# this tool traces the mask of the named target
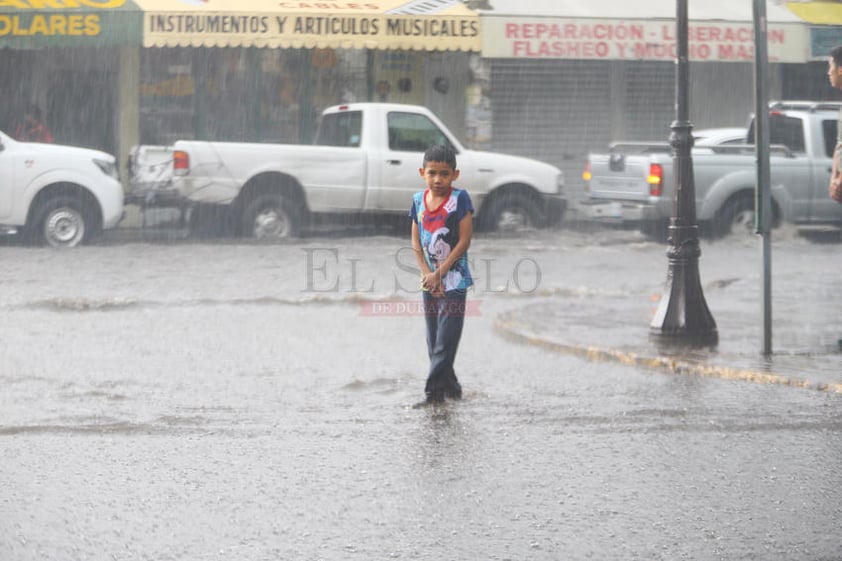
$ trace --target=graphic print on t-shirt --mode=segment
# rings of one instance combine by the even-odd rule
[[[449,256],[453,247],[459,242],[459,222],[467,214],[474,211],[468,192],[454,188],[442,204],[437,209],[428,209],[425,202],[426,191],[420,192],[414,196],[411,214],[419,227],[420,240],[428,265],[433,271]],[[465,289],[473,284],[468,266],[467,255],[462,255],[445,275],[442,280],[445,291],[456,289]]]

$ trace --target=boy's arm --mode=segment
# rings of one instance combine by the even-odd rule
[[[434,296],[439,297],[443,295],[441,276],[430,269],[424,254],[420,239],[420,234],[417,222],[413,221],[412,226],[412,245],[421,274],[421,286],[423,290],[430,291]]]
[[[413,251],[414,251],[419,268],[423,277],[431,273],[431,271],[424,256],[422,246],[421,247],[420,234],[417,222],[413,221],[412,224],[411,239]]]

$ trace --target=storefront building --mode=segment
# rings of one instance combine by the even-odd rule
[[[57,142],[67,144],[97,148],[116,153],[121,132],[131,134],[130,125],[124,121],[124,108],[136,101],[138,53],[141,42],[142,22],[139,6],[128,0],[71,0],[48,2],[32,0],[0,0],[0,100],[0,128],[11,135],[28,105],[35,104],[39,106]]]
[[[57,142],[95,147],[114,153],[124,163],[131,147],[137,144],[165,144],[181,139],[307,143],[313,136],[322,108],[344,102],[374,100],[423,104],[437,112],[458,133],[464,131],[468,54],[480,51],[480,18],[459,0],[388,0],[327,2],[232,0],[65,0],[53,2],[29,0],[0,0],[0,95],[9,100],[0,116],[0,129],[11,131],[27,104],[41,103]]]
[[[457,0],[346,2],[276,2],[271,4],[233,0],[213,0],[200,6],[163,0],[139,0],[144,10],[141,94],[141,140],[145,143],[164,143],[187,137],[215,139],[281,142],[308,142],[312,137],[318,116],[325,107],[343,102],[380,100],[428,105],[460,131],[464,122],[464,87],[468,53],[480,49],[479,17]]]
[[[335,103],[375,100],[424,104],[440,115],[468,146],[535,157],[563,168],[573,190],[587,151],[604,149],[611,140],[665,140],[674,116],[675,0],[630,3],[619,0],[483,0],[464,3],[459,0],[285,1],[269,3],[249,0],[0,0],[0,129],[10,132],[28,104],[39,103],[58,142],[105,149],[124,163],[133,144],[168,144],[179,138],[303,143],[312,139],[321,109]],[[743,125],[753,108],[753,44],[751,3],[711,0],[690,3],[691,115],[696,128]],[[827,46],[841,41],[840,27],[811,26],[781,5],[768,3],[772,98],[827,99],[834,94],[823,80]]]
[[[581,188],[580,176],[588,151],[603,150],[614,140],[667,140],[675,113],[675,0],[654,0],[638,3],[615,0],[591,0],[587,3],[559,0],[489,0],[481,13],[483,28],[482,60],[475,64],[473,82],[469,86],[471,126],[482,131],[483,147],[534,157],[563,168],[571,192]],[[724,0],[690,3],[689,38],[690,42],[691,118],[696,128],[744,126],[754,107],[754,49],[752,4]],[[789,98],[788,77],[802,74],[809,55],[809,26],[783,7],[768,4],[768,40],[772,98]]]

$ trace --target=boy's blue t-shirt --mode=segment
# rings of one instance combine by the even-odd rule
[[[421,245],[428,265],[432,271],[438,269],[438,264],[446,259],[459,241],[459,222],[469,213],[474,211],[470,197],[466,191],[452,187],[450,194],[437,209],[427,209],[425,199],[427,190],[414,194],[410,215],[418,225]],[[465,289],[473,284],[468,263],[467,251],[454,264],[442,279],[444,290]]]

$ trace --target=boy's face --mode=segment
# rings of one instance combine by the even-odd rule
[[[450,189],[452,184],[459,176],[459,170],[451,167],[448,163],[429,161],[425,163],[424,167],[419,169],[420,175],[424,178],[428,188],[436,196],[443,196],[447,194]]]

